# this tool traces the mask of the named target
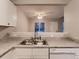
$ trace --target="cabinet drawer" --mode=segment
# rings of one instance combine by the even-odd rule
[[[50,51],[51,55],[53,53],[71,53],[69,54],[73,53],[71,54],[76,53],[74,54],[79,55],[79,48],[51,48]]]
[[[75,54],[71,54],[61,53],[54,53],[50,55],[50,59],[75,59]]]
[[[48,56],[48,48],[34,48],[33,51],[33,55],[38,56]]]
[[[15,49],[14,53],[15,51],[15,55],[24,56],[24,55],[28,56],[32,55],[32,49],[28,48],[26,49],[22,48],[19,48]]]

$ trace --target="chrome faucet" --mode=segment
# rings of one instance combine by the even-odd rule
[[[39,37],[38,32],[35,32],[34,35],[34,39],[40,39],[41,41],[41,34]]]

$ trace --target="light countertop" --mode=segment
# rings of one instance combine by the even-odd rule
[[[17,48],[23,48],[21,47],[26,48],[30,48],[37,47],[38,48],[39,47],[46,48],[44,47],[49,48],[56,48],[54,47],[61,48],[59,47],[64,48],[79,48],[79,43],[78,43],[74,41],[69,39],[65,39],[53,38],[47,38],[48,45],[20,45],[18,44],[24,40],[25,39],[19,38],[8,38],[0,40],[0,56],[6,52],[8,50],[14,47]]]
[[[20,48],[24,47],[28,48],[29,46],[29,48],[34,47],[41,47],[46,48],[44,47],[52,48],[56,47],[61,48],[59,47],[64,48],[79,48],[79,43],[75,41],[68,39],[63,39],[55,38],[51,38],[49,39],[48,37],[47,41],[48,45],[16,45],[13,47]]]
[[[0,56],[10,49],[16,45],[20,42],[23,41],[21,38],[4,38],[0,40]]]

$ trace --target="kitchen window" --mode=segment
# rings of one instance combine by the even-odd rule
[[[43,22],[36,22],[35,25],[35,32],[44,32],[45,30],[45,23]]]

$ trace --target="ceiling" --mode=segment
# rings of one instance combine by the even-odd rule
[[[38,14],[40,14],[44,17],[49,18],[56,18],[60,17],[64,15],[64,6],[68,4],[71,0],[10,0],[15,4],[20,8],[21,8],[24,13],[25,13],[27,17],[32,18],[38,16]]]
[[[49,6],[45,5],[47,6],[43,5],[35,5],[29,6],[31,5],[27,6],[18,6],[26,15],[26,16],[30,18],[37,17],[40,13],[43,17],[50,18],[56,18],[60,17],[64,15],[64,6]]]

